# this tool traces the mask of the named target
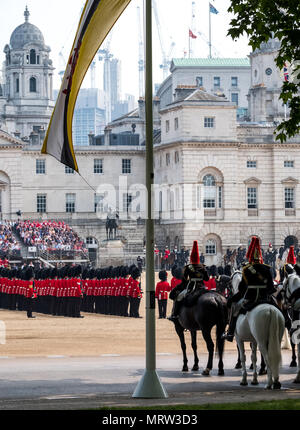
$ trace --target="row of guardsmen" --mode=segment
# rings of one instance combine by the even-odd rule
[[[142,292],[139,280],[140,272],[135,265],[131,266],[110,267],[102,269],[86,269],[82,271],[82,266],[65,266],[59,269],[55,268],[51,269],[47,268],[36,270],[29,266],[22,269],[16,269],[0,268],[0,308],[14,310],[27,311],[27,316],[32,318],[32,311],[41,313],[61,316],[83,318],[79,311],[112,315],[139,317],[139,308]]]

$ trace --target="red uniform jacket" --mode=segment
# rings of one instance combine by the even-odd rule
[[[168,299],[168,292],[172,291],[171,290],[171,287],[169,283],[166,281],[162,281],[157,283],[155,293],[155,297],[159,300],[164,300]]]

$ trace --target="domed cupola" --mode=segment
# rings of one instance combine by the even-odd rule
[[[25,48],[23,47],[29,43],[32,43],[40,45],[44,47],[45,46],[44,37],[41,31],[34,25],[29,22],[29,16],[30,14],[28,10],[27,5],[24,14],[25,18],[25,22],[16,28],[13,32],[10,39],[10,45],[13,50],[19,50]]]

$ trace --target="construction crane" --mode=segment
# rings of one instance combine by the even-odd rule
[[[112,30],[107,37],[103,49],[98,50],[98,57],[99,61],[104,61],[104,73],[103,71],[104,79],[104,83],[105,105],[105,118],[106,124],[110,123],[112,117],[111,94],[111,72],[110,61],[113,56],[110,52],[110,47],[112,36]]]
[[[197,33],[205,43],[206,44],[209,46],[209,41],[204,34],[198,31],[197,32]],[[215,57],[222,58],[222,56],[220,52],[212,45],[211,46],[213,50],[213,54]]]
[[[168,75],[169,71],[170,61],[171,54],[175,46],[175,42],[172,42],[171,45],[169,53],[167,55],[166,52],[165,45],[163,40],[160,21],[159,18],[158,10],[157,5],[157,1],[153,0],[153,6],[156,23],[157,27],[160,44],[162,53],[162,63],[160,67],[163,71],[163,79],[165,80]]]
[[[139,98],[143,97],[144,95],[144,74],[145,70],[144,51],[144,47],[142,29],[141,17],[140,8],[141,7],[137,6],[137,12],[138,32],[138,49],[139,55],[138,60],[139,80]]]
[[[91,64],[90,67],[91,86],[91,88],[96,88],[96,63],[95,59],[94,59]]]
[[[62,82],[63,79],[66,67],[66,61],[62,52],[63,48],[62,46],[62,50],[59,53],[59,69],[58,74],[60,77]]]

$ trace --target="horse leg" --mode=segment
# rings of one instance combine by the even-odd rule
[[[295,349],[295,345],[293,341],[292,342],[292,338],[290,338],[290,340],[292,351],[292,360],[290,364],[290,367],[297,367],[296,354]]]
[[[203,337],[206,343],[207,349],[209,353],[209,355],[207,365],[205,370],[203,370],[202,375],[207,376],[211,375],[210,374],[210,370],[212,369],[213,363],[214,344],[212,340],[211,335],[210,333],[211,329],[205,329],[207,330],[202,330]]]
[[[259,375],[263,375],[267,374],[266,364],[264,358],[262,354],[261,355],[261,363],[260,368]]]
[[[254,343],[251,343],[251,348],[252,352],[251,355],[251,359],[253,366],[253,378],[251,382],[251,385],[258,385],[257,374],[257,346],[256,342],[252,342]]]
[[[259,349],[264,359],[267,369],[267,384],[265,387],[265,389],[271,389],[272,387],[273,382],[271,369],[269,363],[268,356],[267,347],[262,344],[259,344]]]
[[[222,335],[224,332],[225,328],[223,324],[219,325],[221,326],[217,325],[216,333],[216,337],[218,353],[219,357],[218,370],[218,376],[224,376],[224,372],[223,355],[225,339],[222,339]]]
[[[300,383],[300,346],[299,342],[297,346],[298,354],[298,370],[297,375],[294,381],[292,382],[296,383]]]
[[[242,368],[240,356],[240,353],[238,345],[237,344],[238,357],[237,364],[236,362],[235,369],[240,369]]]
[[[195,331],[191,331],[191,335],[192,343],[191,343],[194,354],[194,365],[192,369],[194,371],[200,370],[199,369],[199,359],[197,353],[197,332]]]
[[[175,329],[178,336],[180,340],[182,352],[183,354],[183,366],[182,371],[188,371],[188,367],[187,365],[188,361],[186,353],[186,347],[184,335],[184,330],[181,325],[177,323],[176,325],[175,323]]]
[[[241,386],[246,386],[248,385],[247,378],[246,359],[245,349],[244,346],[244,342],[242,341],[236,336],[236,339],[238,346],[242,368],[242,380],[240,383]]]

